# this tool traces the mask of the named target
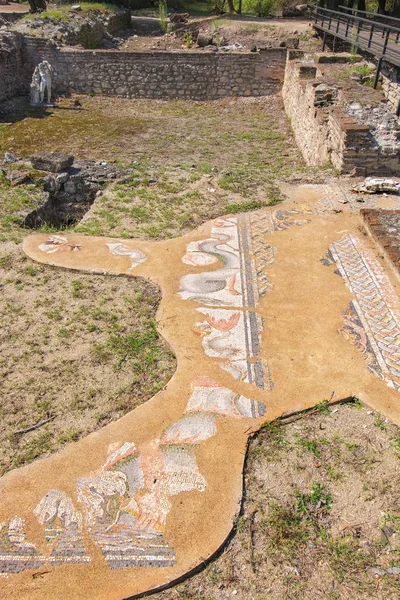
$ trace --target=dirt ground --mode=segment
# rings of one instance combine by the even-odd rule
[[[194,33],[190,34],[193,29],[193,24],[197,22],[200,34],[212,37],[213,45],[205,47],[202,51],[215,51],[217,47],[229,47],[233,46],[236,51],[244,50],[248,51],[254,44],[259,48],[276,47],[292,38],[299,38],[299,47],[308,50],[317,48],[319,42],[315,38],[309,19],[282,19],[276,18],[264,19],[235,15],[226,15],[222,17],[193,18],[189,21],[188,28],[165,34],[161,31],[154,30],[152,35],[147,34],[143,29],[148,22],[148,27],[151,31],[151,20],[147,18],[146,23],[141,24],[141,18],[135,17],[133,21],[134,32],[136,27],[138,34],[127,35],[120,45],[120,49],[125,51],[154,50],[194,50],[199,51]],[[153,27],[157,28],[157,21],[155,20]]]
[[[195,576],[170,590],[151,596],[156,600],[223,600],[234,597],[240,600],[321,600],[341,600],[347,598],[358,600],[394,600],[400,597],[400,493],[399,488],[400,429],[356,401],[329,408],[323,400],[316,410],[298,419],[271,423],[250,441],[244,479],[245,494],[242,510],[233,536],[220,555]]]

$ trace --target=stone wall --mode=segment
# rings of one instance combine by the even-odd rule
[[[290,51],[288,55],[283,92],[285,109],[290,119],[297,143],[308,165],[322,165],[329,162],[341,173],[349,173],[355,171],[363,175],[377,175],[400,174],[400,158],[398,149],[386,149],[382,147],[370,127],[349,115],[342,98],[339,106],[338,101],[340,94],[335,82],[323,77],[318,68],[318,63],[304,59],[302,52]]]
[[[5,32],[0,33],[0,103],[10,100],[24,91],[25,76],[22,37],[19,33]]]
[[[60,49],[53,45],[37,38],[27,38],[25,44],[31,73],[36,63],[45,58],[53,65],[57,73],[55,93],[65,93],[100,94],[136,98],[179,98],[201,100],[215,99],[230,96],[259,96],[271,94],[281,89],[284,76],[286,49],[282,48],[265,50],[258,53],[229,53],[223,54],[200,52],[121,52],[101,50],[89,51],[64,48]]]
[[[381,74],[382,74],[382,90],[388,102],[388,107],[392,112],[396,113],[400,100],[400,79],[399,70],[394,66],[384,63]]]

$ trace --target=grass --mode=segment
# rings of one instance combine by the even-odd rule
[[[74,18],[74,15],[87,15],[93,12],[100,12],[105,14],[109,14],[118,10],[116,6],[108,3],[88,2],[80,2],[79,4],[82,10],[78,12],[71,10],[71,4],[66,4],[49,10],[43,11],[39,13],[27,14],[21,18],[25,21],[33,20],[34,21],[48,19],[55,23],[59,23],[66,20],[70,20]]]
[[[143,101],[82,97],[83,110],[72,110],[69,100],[61,101],[59,107],[39,114],[30,110],[15,117],[13,124],[0,130],[0,151],[9,151],[18,156],[28,156],[39,146],[46,150],[63,150],[67,147],[77,157],[117,161],[118,166],[133,168],[132,176],[126,182],[111,186],[96,201],[89,214],[74,230],[82,233],[130,238],[159,239],[185,234],[208,219],[224,214],[245,211],[277,203],[282,199],[275,182],[305,168],[278,99],[257,99],[244,102],[225,100],[210,103]],[[39,188],[15,188],[8,199],[9,187],[0,183],[0,206],[4,208],[0,221],[0,236],[18,241],[26,234],[19,227],[21,209],[34,208],[40,198]]]
[[[337,405],[334,417],[317,411],[286,425],[281,421],[269,423],[250,441],[244,479],[245,493],[241,514],[237,521],[235,532],[223,552],[202,571],[185,582],[154,596],[155,600],[196,599],[249,598],[253,600],[310,599],[337,600],[350,597],[354,600],[397,600],[400,593],[399,577],[391,574],[390,569],[399,565],[400,547],[399,490],[397,484],[398,461],[387,441],[400,437],[398,428],[388,423],[388,431],[374,428],[375,416],[363,407],[354,412],[351,402],[345,405]],[[327,443],[323,447],[333,465],[345,470],[345,478],[332,480],[326,470],[315,463],[313,454],[305,451],[297,442],[299,437],[317,439],[322,427]],[[374,567],[383,575],[375,575]]]
[[[32,263],[23,256],[15,243],[0,244],[0,284],[2,288],[2,301],[0,306],[0,392],[2,399],[0,414],[2,424],[0,451],[0,474],[50,453],[123,415],[151,397],[165,385],[175,370],[175,359],[156,329],[155,315],[160,299],[160,292],[154,284],[138,279],[104,277],[74,273]],[[15,436],[16,431],[25,429],[50,417],[55,418],[42,429]]]

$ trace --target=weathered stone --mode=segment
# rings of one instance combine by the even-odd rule
[[[197,45],[200,47],[205,47],[212,44],[213,41],[213,37],[210,35],[203,34],[199,34],[198,38],[197,39]]]
[[[17,159],[9,152],[5,152],[4,161],[7,163],[12,163],[16,162]]]
[[[48,171],[53,173],[57,173],[66,170],[71,167],[74,161],[74,157],[65,153],[57,152],[43,152],[32,155],[31,160],[32,167],[39,170]]]
[[[20,171],[11,171],[10,173],[6,175],[7,178],[10,182],[12,186],[20,185],[21,184],[25,183],[29,180],[29,176],[27,173]]]
[[[400,194],[400,182],[396,180],[392,179],[385,178],[367,177],[363,182],[354,187],[353,186],[353,191],[361,193],[373,194],[377,193],[382,194],[380,193]]]

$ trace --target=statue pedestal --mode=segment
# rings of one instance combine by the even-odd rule
[[[52,103],[34,103],[30,102],[30,106],[34,108],[54,108],[55,105]]]

